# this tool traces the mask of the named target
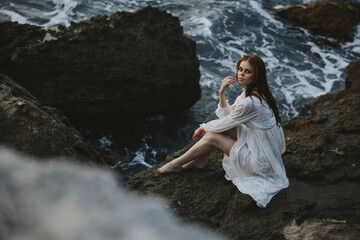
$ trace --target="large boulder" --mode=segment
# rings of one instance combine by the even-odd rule
[[[0,23],[0,71],[14,78],[20,84],[31,92],[42,104],[56,107],[72,120],[85,120],[118,121],[122,119],[133,119],[139,116],[175,111],[188,108],[194,104],[200,97],[201,93],[199,83],[200,74],[195,42],[184,35],[183,30],[178,18],[152,7],[147,7],[133,13],[123,12],[117,12],[112,17],[98,16],[91,18],[89,22],[72,22],[68,29],[62,26],[46,30],[40,27],[9,22]]]
[[[353,2],[339,3],[334,3],[323,1],[318,1],[314,2],[310,2],[302,5],[297,5],[281,8],[276,10],[276,14],[295,25],[310,29],[313,33],[337,39],[338,41],[345,42],[353,41],[355,27],[360,21],[360,3]]]
[[[83,162],[101,164],[104,162],[97,152],[94,151],[90,145],[77,130],[73,128],[65,116],[53,107],[46,107],[42,105],[25,89],[20,86],[7,76],[0,74],[0,145],[10,147],[19,151],[45,159],[49,159],[57,157],[63,157],[76,159]]]
[[[358,239],[360,235],[360,168],[360,154],[359,150],[360,140],[360,89],[349,88],[337,93],[320,96],[302,108],[300,116],[293,119],[283,125],[286,137],[287,149],[283,156],[284,162],[290,182],[290,186],[276,195],[265,209],[258,208],[250,196],[241,194],[233,184],[224,179],[224,171],[221,165],[223,154],[217,150],[208,157],[208,166],[203,170],[189,170],[179,174],[159,175],[155,169],[149,169],[136,175],[128,181],[128,187],[145,195],[159,195],[168,200],[170,208],[186,222],[200,222],[225,235],[232,239]],[[167,157],[163,164],[185,152],[191,146],[187,147]],[[359,82],[359,78],[353,79],[356,74],[347,69],[347,77],[352,83]]]

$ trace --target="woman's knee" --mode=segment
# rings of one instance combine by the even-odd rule
[[[236,140],[222,133],[219,133],[207,132],[204,136],[203,138],[206,143],[213,146],[218,148],[228,155],[230,151]]]
[[[203,138],[207,143],[211,145],[216,146],[218,145],[219,138],[221,138],[221,133],[206,132],[206,133]]]

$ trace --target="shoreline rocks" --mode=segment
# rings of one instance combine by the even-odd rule
[[[337,3],[322,1],[304,3],[303,5],[297,5],[281,8],[276,10],[277,15],[295,25],[309,29],[313,33],[327,37],[333,38],[341,42],[352,42],[354,38],[354,34],[355,26],[360,23],[360,3],[353,2]]]
[[[42,158],[43,159],[60,157],[76,159],[82,162],[98,164],[104,164],[103,159],[90,145],[75,128],[73,128],[67,118],[55,108],[43,106],[25,89],[20,86],[7,76],[0,73],[0,145],[12,148],[27,154]]]
[[[116,122],[135,119],[139,117],[161,113],[167,113],[189,108],[200,98],[201,92],[199,83],[200,75],[195,42],[185,36],[178,18],[150,6],[132,13],[118,12],[111,17],[103,16],[92,17],[89,22],[72,23],[68,28],[59,25],[56,29],[46,29],[28,24],[22,25],[15,22],[0,22],[0,71],[16,80],[22,86],[32,93],[42,104],[55,107],[64,113],[72,123],[109,122]]]
[[[258,208],[250,196],[241,194],[233,184],[225,180],[221,162],[223,154],[217,150],[208,157],[208,166],[203,170],[190,170],[177,174],[159,175],[155,169],[149,169],[136,175],[127,182],[128,187],[133,190],[145,195],[158,195],[168,200],[169,207],[185,222],[199,222],[232,239],[301,239],[305,236],[314,237],[309,239],[326,239],[330,237],[335,237],[343,239],[353,239],[359,237],[360,221],[360,154],[359,150],[360,140],[360,88],[354,88],[360,81],[358,76],[360,60],[349,65],[347,69],[347,79],[349,87],[337,93],[323,95],[318,97],[308,104],[303,106],[299,115],[283,125],[287,145],[287,149],[283,156],[284,162],[290,182],[290,186],[276,195],[265,209]],[[167,157],[163,164],[184,153],[191,146],[188,146]]]
[[[283,156],[287,161],[286,167],[289,174],[297,175],[297,178],[308,179],[322,179],[328,183],[338,182],[342,180],[351,181],[360,181],[360,152],[358,151],[360,143],[360,90],[358,86],[360,82],[360,61],[356,61],[348,65],[346,79],[347,84],[345,89],[337,93],[327,94],[317,97],[311,102],[301,107],[299,112],[299,116],[290,120],[284,126],[287,139],[287,149]]]

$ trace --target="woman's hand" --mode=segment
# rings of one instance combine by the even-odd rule
[[[224,94],[225,92],[229,87],[231,85],[235,83],[235,78],[231,76],[227,76],[229,77],[225,77],[222,82],[219,92],[220,95]]]
[[[197,141],[198,139],[198,135],[203,134],[205,131],[203,127],[200,127],[194,131],[194,133],[193,138],[192,136],[193,141]]]
[[[228,76],[223,79],[219,92],[219,106],[223,108],[226,107],[227,103],[226,104],[225,92],[229,87],[230,85],[235,83],[235,78],[231,76]]]

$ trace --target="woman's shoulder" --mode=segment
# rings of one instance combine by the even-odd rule
[[[252,92],[254,93],[250,96],[249,96],[245,98],[250,98],[251,100],[257,104],[261,105],[262,106],[268,106],[267,101],[266,102],[265,97],[260,94],[256,92]]]
[[[235,102],[238,102],[244,100],[246,98],[245,91],[243,91],[235,100]]]
[[[246,98],[244,93],[244,98],[242,99],[244,103],[248,104],[252,104],[259,103],[262,101],[256,96],[252,96],[254,95],[246,96]]]
[[[239,95],[235,102],[237,102],[243,105],[253,106],[257,108],[267,106],[267,104],[265,100],[260,97],[260,95],[256,94],[248,96],[245,95],[245,91],[243,91],[240,96]]]
[[[262,112],[267,111],[270,109],[267,103],[264,99],[260,99],[259,97],[255,96],[248,96],[243,99],[241,104],[246,108],[251,109],[254,111],[260,111]]]
[[[239,96],[239,99],[236,105],[236,108],[239,108],[248,110],[248,111],[253,109],[253,110],[257,109],[256,105],[257,105],[255,98],[256,97],[251,96],[245,97],[245,94],[244,97]]]

